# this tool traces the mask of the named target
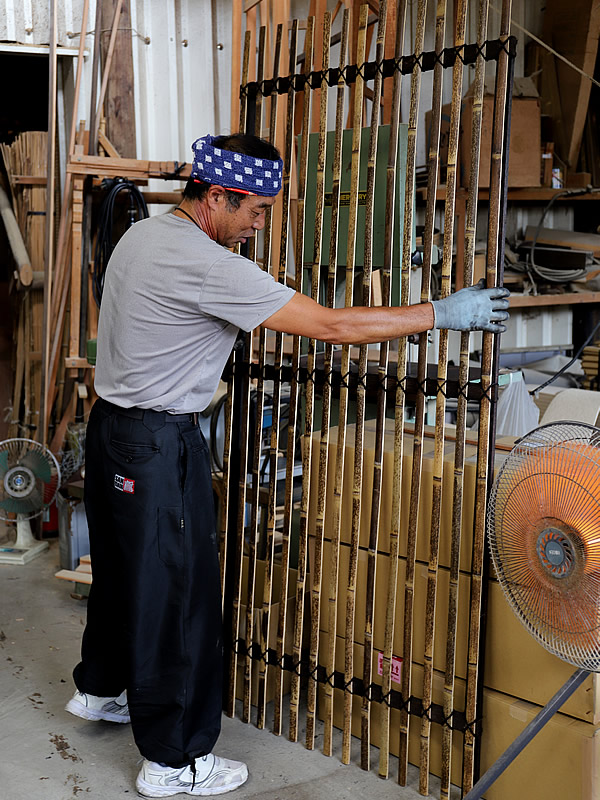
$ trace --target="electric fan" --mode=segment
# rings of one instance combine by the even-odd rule
[[[600,429],[583,423],[563,421],[544,425],[530,432],[516,443],[497,475],[489,500],[487,530],[491,554],[497,577],[514,612],[530,633],[548,650],[578,669],[466,796],[464,800],[474,800],[483,794],[591,672],[600,672]]]
[[[17,535],[15,543],[11,546],[0,547],[0,563],[24,564],[37,556],[49,546],[47,542],[35,540],[32,534],[30,520],[39,515],[53,502],[60,484],[60,469],[57,461],[51,451],[38,442],[23,438],[14,438],[0,442],[0,520],[16,520]]]

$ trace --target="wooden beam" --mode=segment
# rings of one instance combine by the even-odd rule
[[[105,39],[101,39],[101,47],[103,66],[103,83],[106,78],[106,89],[105,112],[108,138],[121,155],[128,157],[136,157],[136,137],[131,23],[130,8],[130,0],[102,0],[102,31],[110,29],[113,17],[116,21],[116,31],[113,44],[113,36],[107,49]],[[109,49],[113,45],[113,52]]]

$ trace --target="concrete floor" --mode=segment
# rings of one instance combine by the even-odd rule
[[[138,795],[134,783],[140,760],[129,726],[77,719],[63,710],[74,689],[70,673],[78,658],[87,602],[71,598],[72,584],[53,578],[58,567],[58,542],[52,541],[49,550],[25,566],[0,565],[0,799],[5,800],[68,800],[79,795],[106,800]],[[358,767],[359,741],[353,748],[353,764],[344,767],[339,760],[340,741],[335,741],[338,751],[331,759],[318,752],[323,737],[317,737],[317,751],[310,752],[301,744],[224,716],[222,733],[216,753],[248,762],[250,777],[246,785],[230,795],[238,800],[346,800],[353,798],[417,800],[418,772],[411,768],[410,787],[399,787],[393,778],[383,782],[375,772],[366,773]],[[437,782],[431,778],[431,795],[440,796]],[[396,764],[392,763],[392,774],[396,775]],[[377,752],[371,762],[377,765]]]

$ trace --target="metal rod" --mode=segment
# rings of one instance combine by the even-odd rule
[[[276,379],[274,383],[272,406],[272,421],[269,460],[269,490],[266,533],[266,565],[264,575],[262,612],[261,619],[261,633],[263,645],[268,641],[272,595],[272,585],[276,512],[277,478],[279,454],[279,431],[281,415],[281,381]],[[277,279],[285,284],[287,271],[288,253],[288,236],[292,171],[292,160],[294,133],[294,91],[291,85],[287,99],[287,111],[284,156],[282,199],[283,203],[279,261]],[[259,671],[259,685],[257,727],[263,728],[265,724],[266,710],[266,670],[262,675]],[[289,53],[289,68],[291,75],[295,69],[297,45],[298,20],[293,20]],[[275,371],[281,370],[283,355],[283,334],[278,331],[275,335],[275,348],[274,363]]]
[[[259,506],[261,450],[263,426],[264,382],[262,371],[260,371],[254,396],[255,400],[255,419],[252,461],[252,489],[250,493],[250,525],[246,536],[247,566],[247,579],[245,633],[245,644],[242,719],[246,723],[250,721],[252,673],[253,664],[251,651],[254,635],[254,599],[256,580],[256,555],[259,532]],[[258,82],[264,79],[264,71],[266,36],[266,26],[261,26],[259,30],[257,76]],[[263,107],[262,96],[258,96],[254,124],[254,134],[259,136],[262,128],[262,113]],[[256,258],[256,236],[249,240],[248,257],[253,260]],[[253,359],[253,337],[250,333],[249,360]],[[264,342],[264,332],[261,327],[260,337]]]
[[[343,122],[345,87],[341,72],[346,65],[349,37],[349,11],[346,7],[343,11],[339,67],[340,73],[337,89],[336,117],[333,146],[330,241],[327,283],[327,305],[334,308],[337,277],[338,243],[341,173]],[[331,417],[331,379],[333,372],[333,348],[331,344],[325,344],[324,369],[327,378],[323,390],[323,406],[321,426],[315,541],[315,564],[320,563],[323,555],[329,439],[329,432]],[[338,554],[332,540],[328,576],[328,625],[335,625],[337,583],[339,566]],[[333,731],[333,687],[327,682],[323,690],[324,717],[323,753],[331,756]],[[319,662],[319,638],[321,591],[316,597],[314,588],[311,600],[311,665],[314,670]],[[333,636],[329,627],[327,651],[324,657],[328,676],[335,671],[335,627]],[[337,537],[339,542],[339,524]]]
[[[365,218],[364,257],[362,296],[362,305],[368,308],[371,304],[373,250],[373,229],[375,186],[375,178],[382,85],[382,74],[378,70],[374,80],[368,149]],[[356,437],[361,443],[360,449],[355,439],[355,461],[354,465],[352,545],[350,557],[350,576],[353,582],[349,582],[348,603],[352,608],[352,617],[354,612],[356,585],[356,574],[360,528],[360,510],[362,495],[365,401],[367,362],[368,345],[360,345]],[[363,669],[363,684],[367,688],[372,681],[373,628],[378,526],[370,528],[365,603],[366,612],[365,619]],[[370,767],[370,697],[365,693],[361,708],[361,767],[367,771]],[[382,64],[385,54],[385,41],[387,17],[387,0],[381,0],[379,7],[379,18],[376,43],[376,61]],[[385,399],[378,409],[379,415],[385,414]],[[353,656],[353,641],[349,655]],[[354,672],[352,664],[351,677]]]
[[[492,370],[496,335],[483,332],[481,379],[482,396],[480,405],[475,512],[470,609],[470,620],[467,671],[467,684],[465,705],[467,720],[474,720],[476,716],[479,674],[479,657],[485,550],[485,522],[489,484],[490,431],[492,396]],[[486,276],[488,288],[496,284],[498,251],[500,242],[502,209],[502,175],[505,125],[504,106],[508,85],[509,53],[503,50],[499,57],[496,74],[496,107],[499,99],[503,111],[495,113],[492,136]],[[463,766],[463,791],[468,792],[473,785],[475,762],[475,736],[470,726],[465,732]],[[503,0],[502,6],[500,39],[508,40],[510,29],[511,0]]]
[[[348,764],[350,760],[351,740],[352,692],[353,666],[356,571],[360,514],[360,485],[362,481],[362,444],[364,429],[364,409],[365,395],[359,384],[356,403],[355,454],[355,477],[353,483],[352,528],[346,600],[345,651],[345,679],[342,751],[342,763]],[[360,165],[364,79],[358,78],[355,85],[351,165],[349,215],[348,238],[346,268],[346,283],[345,306],[353,306],[353,299]],[[362,65],[365,60],[368,8],[367,4],[360,6],[357,46],[357,64]],[[338,460],[340,456],[340,442],[346,440],[348,401],[348,390],[346,389],[343,415],[341,393],[338,444]],[[342,353],[342,375],[350,375],[350,345],[344,345]],[[339,499],[341,504],[342,485],[340,472]]]
[[[592,673],[583,669],[577,669],[562,687],[525,728],[513,742],[486,772],[471,790],[464,796],[464,800],[480,800],[481,797],[549,721],[552,717],[588,677]]]
[[[290,543],[292,524],[296,434],[299,394],[300,336],[293,336],[292,373],[288,418],[288,432],[286,458],[286,478],[282,556],[281,593],[278,626],[278,643],[281,648],[279,655],[283,656],[287,608]],[[296,290],[301,292],[303,283],[305,208],[311,104],[311,90],[305,85],[302,96],[302,133],[298,174],[298,189],[295,252],[295,278]],[[295,661],[300,663],[306,583],[308,538],[307,514],[300,519],[295,612],[293,653]],[[290,699],[290,722],[289,739],[296,742],[298,735],[299,695],[300,684],[295,671]],[[312,69],[315,19],[312,15],[307,21],[304,45],[304,72],[307,76]],[[309,480],[310,469],[305,479]],[[303,472],[303,492],[304,496],[304,476]],[[281,683],[278,688],[282,694]]]
[[[391,305],[392,268],[398,143],[401,103],[402,72],[398,70],[394,72],[388,158],[386,173],[386,202],[382,283],[382,304],[387,306]],[[385,623],[382,659],[382,694],[387,697],[391,690],[393,646],[397,587],[399,530],[399,489],[395,481],[400,476],[394,471],[393,521],[390,533],[390,546],[388,581],[385,608]],[[384,341],[381,345],[378,375],[377,421],[375,444],[372,510],[370,529],[370,539],[373,543],[378,534],[381,498],[382,474],[385,433],[385,412],[389,350],[389,343]],[[379,775],[385,778],[389,776],[390,734],[390,706],[383,703],[380,710],[380,742]],[[399,0],[396,15],[395,59],[399,59],[402,55],[406,18],[406,0]],[[402,455],[402,436],[396,442],[400,448],[400,466]]]
[[[405,703],[409,702],[411,690],[412,636],[419,494],[422,456],[422,432],[424,420],[424,392],[418,391],[416,404],[415,430],[413,440],[413,459],[409,516],[404,606],[403,664],[401,692]],[[421,78],[421,70],[416,67],[411,76],[411,89],[409,118],[402,262],[403,292],[402,304],[409,304],[409,284],[411,264],[414,192],[416,161],[417,123]],[[406,706],[400,713],[399,771],[398,780],[401,785],[406,785],[408,764],[409,713]],[[426,10],[426,0],[418,0],[414,54],[417,59],[423,51]],[[426,336],[421,335],[419,339],[418,386],[424,386],[426,363]],[[398,381],[402,380],[406,374],[406,337],[400,338],[398,365]],[[422,295],[429,292],[428,273],[424,266],[422,277]],[[396,417],[396,429],[398,432],[399,423],[397,412]],[[402,423],[398,435],[402,436]]]
[[[226,439],[231,445],[234,430],[239,445],[229,450],[227,461],[229,471],[227,513],[224,517],[227,527],[227,535],[223,538],[227,557],[223,560],[225,585],[224,600],[224,630],[231,633],[231,650],[226,649],[229,659],[228,695],[226,701],[226,712],[230,717],[235,715],[236,683],[237,679],[240,606],[244,543],[244,527],[248,446],[247,439],[249,404],[249,388],[247,375],[243,369],[244,353],[239,349],[233,354],[233,376],[231,389],[229,393],[231,430]],[[242,73],[242,85],[247,84],[250,58],[250,32],[246,32]],[[240,130],[244,130],[249,103],[240,101]]]
[[[463,512],[463,498],[467,397],[466,386],[468,382],[469,368],[470,332],[461,332],[460,339],[459,387],[466,387],[458,393],[452,512],[451,544],[448,604],[446,654],[443,703],[445,719],[450,719],[454,709],[454,695],[460,559]],[[465,250],[463,273],[465,286],[472,285],[475,245],[482,112],[485,66],[485,59],[482,54],[477,58],[473,90],[474,95],[471,142],[463,142],[462,147],[471,146],[471,160],[466,215]],[[452,750],[452,729],[446,724],[442,730],[442,759],[440,789],[440,797],[444,800],[450,797]],[[460,46],[465,40],[467,0],[459,0],[455,30],[455,45]],[[477,42],[484,42],[487,26],[488,0],[479,0]],[[448,172],[455,171],[452,179],[456,184],[456,167],[458,140],[454,138],[459,132],[452,127],[449,143]],[[453,74],[453,84],[460,81],[462,94],[462,66],[455,65],[455,70],[459,69],[459,76]]]

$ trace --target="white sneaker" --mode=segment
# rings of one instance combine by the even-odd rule
[[[136,788],[142,797],[164,797],[182,794],[197,796],[209,796],[223,794],[234,790],[243,784],[248,778],[247,766],[243,763],[222,758],[210,754],[195,760],[196,772],[195,776],[189,766],[178,768],[166,767],[145,759],[136,781]]]
[[[77,691],[65,707],[68,712],[87,720],[104,720],[119,723],[130,723],[130,718],[128,708],[126,690],[117,697],[99,697]]]

